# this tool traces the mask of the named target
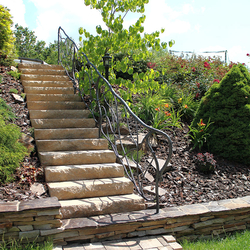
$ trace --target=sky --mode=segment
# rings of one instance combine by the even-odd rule
[[[250,36],[249,27],[250,21],[249,17],[250,1],[248,0],[176,0],[149,0],[149,3],[145,5],[145,10],[146,20],[144,24],[145,33],[151,33],[155,31],[160,31],[163,27],[165,31],[160,37],[161,41],[166,42],[171,40],[175,40],[175,45],[169,49],[180,52],[175,54],[179,56],[183,50],[186,57],[185,51],[193,52],[197,54],[214,56],[213,55],[221,56],[223,61],[225,58],[225,53],[211,53],[203,54],[200,52],[209,51],[223,51],[227,50],[227,62],[231,61],[236,62],[245,63],[250,67],[250,58],[245,55],[250,52]],[[73,38],[77,43],[79,40],[78,29],[82,27],[92,34],[96,34],[95,27],[100,24],[104,27],[100,12],[92,9],[84,5],[84,0],[0,0],[0,4],[8,8],[13,18],[13,22],[34,31],[38,40],[44,40],[48,44],[57,40],[57,32],[59,25],[63,28],[69,36]],[[139,18],[141,14],[131,13],[125,17],[124,26],[126,29]]]

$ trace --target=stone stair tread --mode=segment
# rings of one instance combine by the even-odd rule
[[[65,70],[63,69],[32,69],[24,68],[21,71],[23,76],[24,75],[66,75]]]
[[[22,74],[21,77],[22,82],[23,80],[40,81],[67,81],[69,80],[68,76],[64,75],[34,75],[26,74]]]
[[[36,140],[36,142],[37,148],[39,152],[58,151],[63,151],[84,150],[95,150],[108,149],[108,141],[105,139],[56,139],[52,140]]]
[[[118,195],[129,194],[133,193],[133,184],[128,178],[124,177],[116,177],[114,178],[91,179],[85,180],[77,180],[71,181],[55,182],[47,183],[49,191],[51,197],[55,196],[60,200],[76,199],[87,198],[107,196],[114,195]]]
[[[43,109],[52,110],[58,110],[62,109],[65,110],[80,109],[84,109],[86,106],[84,102],[74,102],[64,101],[66,102],[58,101],[27,101],[27,105],[29,110],[45,110]]]
[[[50,165],[70,165],[89,164],[110,163],[112,163],[116,162],[116,157],[113,151],[109,150],[105,149],[107,150],[93,150],[71,151],[65,151],[43,152],[39,152],[39,157],[42,164],[47,166]]]
[[[32,94],[27,93],[26,96],[26,98],[28,102],[31,101],[66,101],[77,102],[81,101],[81,97],[79,95],[71,94]]]
[[[37,140],[41,140],[60,139],[79,139],[96,138],[98,137],[98,133],[99,129],[97,128],[77,128],[77,130],[74,128],[60,128],[56,129],[35,129],[34,131],[35,137]]]
[[[74,90],[73,87],[24,87],[24,92],[30,94],[74,94]]]
[[[23,86],[28,87],[57,87],[64,86],[71,87],[73,86],[72,82],[68,80],[69,81],[40,81],[42,80],[38,81],[31,81],[23,80],[22,83]]]
[[[87,118],[90,113],[90,111],[88,110],[69,110],[65,109],[67,110],[30,110],[29,113],[30,115],[30,119],[64,119]]]
[[[77,165],[73,165],[51,166],[46,166],[44,170],[45,172],[46,182],[52,182],[65,181],[69,180],[88,179],[92,178],[95,179],[105,178],[116,177],[123,177],[124,175],[124,170],[122,165],[117,163],[101,163],[99,164],[95,164]]]
[[[76,218],[80,218],[99,215],[105,214],[122,213],[132,211],[144,210],[145,206],[143,198],[137,195],[133,194],[125,194],[123,195],[115,196],[97,197],[85,199],[62,200],[58,202],[62,205],[60,211],[63,218],[61,219]]]
[[[95,127],[95,123],[94,119],[90,118],[81,119],[31,119],[32,128],[33,127],[39,129],[47,129],[66,128],[93,128]]]
[[[24,69],[54,69],[63,70],[64,68],[60,65],[43,64],[25,63],[19,63],[18,66],[19,70]]]

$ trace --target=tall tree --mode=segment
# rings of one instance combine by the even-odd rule
[[[109,80],[111,84],[117,84],[125,86],[130,91],[122,91],[121,94],[125,100],[130,99],[132,94],[141,91],[147,92],[153,89],[156,90],[159,88],[159,84],[154,80],[158,73],[152,69],[144,73],[142,72],[139,74],[133,72],[133,68],[131,64],[131,57],[134,61],[138,61],[141,59],[146,59],[150,53],[150,49],[157,50],[168,47],[166,42],[161,43],[159,38],[160,32],[158,31],[154,32],[151,34],[144,34],[144,29],[143,24],[145,20],[146,16],[142,14],[136,22],[127,29],[123,28],[123,22],[128,12],[140,13],[144,13],[144,7],[150,0],[128,0],[124,1],[114,0],[84,0],[85,4],[100,11],[106,27],[96,26],[97,36],[92,35],[84,29],[80,27],[79,31],[80,35],[84,35],[85,38],[80,37],[80,42],[82,39],[82,46],[81,50],[88,56],[91,62],[95,64],[100,72],[104,72],[104,67],[102,63],[102,58],[106,52],[114,55],[117,53],[121,53],[125,54],[121,61],[117,60],[112,60]],[[121,78],[116,79],[114,71],[119,72],[119,71],[126,72],[133,76],[133,84],[131,80],[125,80]],[[173,41],[169,41],[169,45],[172,46]],[[164,28],[160,31],[164,33]]]

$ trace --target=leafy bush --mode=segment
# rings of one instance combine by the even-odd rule
[[[196,115],[191,125],[193,128],[202,118],[206,124],[210,118],[212,123],[210,127],[213,131],[208,139],[208,144],[209,148],[212,152],[234,161],[250,164],[250,84],[250,76],[248,71],[242,64],[232,66],[234,67],[227,73],[220,83],[214,83],[212,86],[202,99]]]
[[[13,33],[11,29],[11,27],[13,23],[8,9],[2,5],[0,5],[0,65],[10,66],[12,63],[15,55],[14,48],[14,40]]]
[[[20,79],[21,73],[16,71],[10,71],[6,73],[16,79]]]
[[[6,121],[12,118],[13,120],[14,116],[7,104],[0,98],[0,128],[1,126],[0,135],[0,183],[9,182],[13,180],[13,175],[16,169],[27,153],[25,146],[18,141],[21,136],[20,128],[12,123],[6,124]]]

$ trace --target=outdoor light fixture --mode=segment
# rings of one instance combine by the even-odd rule
[[[110,64],[112,57],[108,54],[110,53],[105,53],[105,55],[103,57],[103,64],[105,68],[105,77],[108,81],[110,79],[108,79],[109,77],[109,70]]]

